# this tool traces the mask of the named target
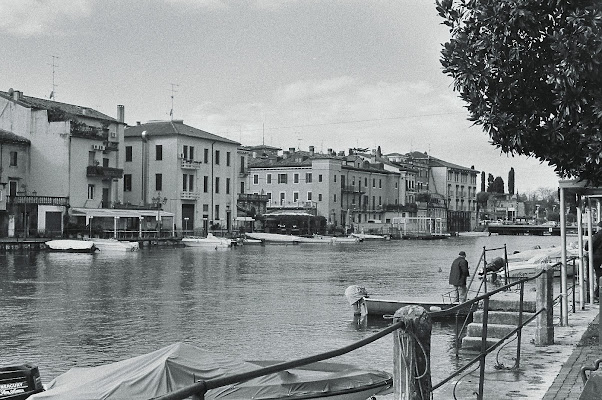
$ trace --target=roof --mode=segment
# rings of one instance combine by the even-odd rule
[[[0,91],[0,96],[16,102],[21,105],[36,109],[48,110],[56,108],[70,115],[114,122],[118,122],[117,120],[107,115],[88,107],[81,106],[58,102],[56,101],[21,95],[17,101],[7,92]]]
[[[30,140],[15,134],[11,132],[0,129],[0,143],[4,143],[23,144],[29,145],[31,143]]]
[[[463,170],[476,173],[480,173],[479,172],[473,168],[464,167],[459,165],[448,162],[432,157],[429,160],[429,166],[432,167],[443,167],[455,169]]]
[[[124,137],[141,137],[141,134],[144,130],[148,136],[167,136],[178,135],[194,137],[208,140],[240,145],[240,143],[184,124],[182,120],[173,120],[171,121],[155,121],[126,128],[124,132]]]

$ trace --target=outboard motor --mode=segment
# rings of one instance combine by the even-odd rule
[[[44,391],[38,368],[38,367],[27,364],[23,365],[4,367],[0,367],[0,400],[23,400],[36,393]]]
[[[364,287],[357,285],[350,285],[345,291],[345,296],[350,305],[353,307],[354,315],[361,315],[360,305],[359,303],[361,299],[365,297],[369,297],[367,291]]]

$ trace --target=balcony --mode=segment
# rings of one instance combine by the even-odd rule
[[[253,194],[247,194],[239,193],[238,196],[238,201],[257,202],[268,202],[269,200],[269,196],[267,195]]]
[[[357,187],[352,185],[344,185],[346,186],[341,186],[341,189],[343,193],[364,193],[366,192]]]
[[[285,201],[281,203],[276,201],[267,204],[267,208],[272,210],[277,209],[298,209],[313,210],[317,209],[317,203],[312,201],[301,201],[293,202]]]
[[[190,160],[190,159],[181,158],[181,165],[180,165],[182,169],[198,169],[200,168],[202,163],[199,161]]]
[[[200,193],[199,192],[183,191],[181,192],[180,193],[180,198],[183,200],[195,200],[199,198],[200,197]]]
[[[239,171],[238,176],[241,178],[243,178],[249,175],[250,172],[249,169],[245,168],[241,168]]]
[[[112,151],[118,151],[119,142],[104,141],[105,149],[103,153],[105,153],[106,154]]]
[[[59,206],[69,206],[69,197],[42,196],[34,195],[17,195],[15,196],[8,196],[8,203],[13,205],[20,204],[48,205]]]
[[[104,179],[119,179],[123,177],[123,169],[107,167],[97,166],[87,166],[87,177],[100,177]]]

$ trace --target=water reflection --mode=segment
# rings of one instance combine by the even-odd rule
[[[499,246],[508,241],[511,250],[556,244],[559,238],[493,237],[487,238],[452,238],[440,241],[394,241],[383,243],[363,243],[351,246],[249,246],[221,251],[166,247],[146,249],[132,253],[67,254],[63,253],[0,253],[0,305],[4,318],[0,332],[1,364],[18,364],[29,362],[39,365],[44,382],[74,366],[89,366],[143,354],[177,341],[183,341],[207,348],[213,352],[243,359],[294,359],[336,349],[362,339],[390,324],[392,320],[356,321],[343,294],[348,285],[361,284],[375,297],[441,300],[441,294],[448,291],[447,274],[449,265],[460,249],[466,251],[473,273],[483,245]],[[437,361],[432,367],[435,382],[458,364],[453,348],[455,328],[446,323],[434,322],[431,351]],[[386,337],[336,360],[392,371],[392,338]]]

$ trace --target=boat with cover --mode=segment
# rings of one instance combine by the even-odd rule
[[[114,252],[112,251],[121,252],[131,252],[138,251],[140,247],[138,242],[126,241],[121,241],[114,239],[99,239],[95,238],[93,239],[87,239],[87,241],[91,241],[98,248],[100,252]]]
[[[359,243],[361,240],[355,237],[339,237],[322,235],[302,236],[278,234],[270,233],[255,232],[251,233],[246,233],[246,237],[254,239],[261,240],[267,243],[301,244],[328,244]]]
[[[182,238],[182,242],[185,246],[190,247],[198,247],[221,248],[227,248],[232,246],[232,242],[230,239],[217,237],[212,234],[213,233],[208,233],[206,237],[189,236]]]
[[[46,249],[50,251],[60,252],[81,253],[94,253],[97,249],[93,241],[76,240],[66,239],[59,239],[55,240],[45,241]]]
[[[186,387],[198,381],[220,378],[257,370],[278,363],[274,361],[254,361],[244,362],[212,354],[190,344],[182,343],[175,343],[151,353],[109,364],[87,368],[74,368],[57,377],[48,384],[47,391],[30,396],[30,400],[98,400],[111,399],[148,400]],[[233,400],[252,399],[261,400],[294,399],[365,400],[371,396],[389,389],[392,385],[392,378],[390,374],[381,371],[358,368],[350,365],[326,362],[319,362],[298,368],[293,368],[246,381],[210,390],[203,397],[208,400],[213,399]]]

